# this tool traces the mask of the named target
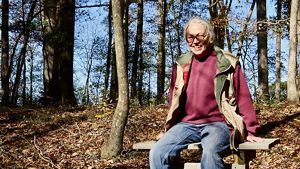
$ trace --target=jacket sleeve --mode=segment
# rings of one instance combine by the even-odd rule
[[[241,65],[237,65],[234,75],[234,82],[236,99],[238,107],[238,111],[243,118],[246,128],[247,132],[246,135],[256,135],[258,131],[260,128],[260,126],[257,119],[255,110],[253,104],[249,89],[247,85],[246,78],[245,80],[244,74],[240,66]]]
[[[168,107],[170,108],[172,101],[173,92],[176,80],[177,72],[177,68],[176,64],[173,64],[172,71],[172,73],[170,83],[169,93],[168,100]]]

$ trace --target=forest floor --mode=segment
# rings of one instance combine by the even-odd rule
[[[166,107],[162,106],[155,106],[144,108],[131,108],[125,133],[124,140],[124,149],[119,157],[108,159],[101,159],[101,147],[109,134],[113,112],[113,106],[109,105],[103,105],[96,107],[89,107],[73,108],[59,107],[39,108],[35,107],[19,108],[0,108],[0,168],[28,168],[33,169],[38,168],[74,168],[103,169],[134,168],[138,169],[149,168],[148,161],[148,151],[140,152],[132,150],[132,145],[138,142],[148,140],[153,140],[160,131],[162,131],[166,114]],[[300,105],[290,105],[283,103],[271,105],[255,105],[262,128],[260,136],[267,138],[280,138],[280,142],[268,151],[261,151],[257,152],[257,158],[251,162],[250,168],[300,169]],[[189,156],[198,156],[198,154],[193,153],[185,153],[183,159]],[[231,157],[226,157],[225,161],[230,163]]]

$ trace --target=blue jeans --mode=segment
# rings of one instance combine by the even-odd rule
[[[214,122],[198,125],[180,122],[167,131],[163,137],[159,139],[157,143],[151,148],[150,153],[149,159],[150,165],[150,169],[167,169],[171,168],[172,163],[182,149],[186,148],[190,143],[201,142],[202,149],[203,149],[202,153],[201,164],[201,169],[220,169],[224,168],[224,162],[223,164],[222,154],[225,150],[229,148],[229,144],[230,132],[228,126],[223,122]]]

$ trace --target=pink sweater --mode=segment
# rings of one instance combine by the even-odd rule
[[[184,122],[196,124],[201,124],[211,122],[221,121],[225,121],[225,120],[222,114],[219,110],[215,97],[214,92],[214,78],[216,74],[217,62],[217,57],[215,52],[212,52],[209,57],[198,59],[194,58],[193,62],[192,60],[191,70],[186,91],[186,102],[185,107],[181,113],[182,117],[181,121]],[[238,65],[234,74],[234,82],[236,99],[238,104],[238,108],[239,112],[243,118],[249,135],[255,135],[259,129],[259,125],[257,120],[255,111],[253,106],[251,97],[244,75],[240,66]],[[173,74],[171,82],[171,89],[173,88],[172,83],[175,79],[174,74]],[[173,71],[173,73],[177,71]]]

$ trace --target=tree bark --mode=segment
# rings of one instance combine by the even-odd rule
[[[218,4],[224,4],[220,2],[222,1],[214,0],[209,0],[209,10],[211,18],[211,23],[213,27],[216,36],[215,39],[216,39],[215,41],[216,45],[220,47],[220,48],[224,48],[225,30],[227,24],[225,10],[226,12],[225,6],[223,5],[219,5],[220,10],[220,14],[218,11]]]
[[[164,95],[165,69],[165,28],[166,12],[166,8],[167,4],[166,0],[158,0],[158,8],[157,6],[158,14],[158,45],[157,64],[157,104],[159,104],[163,103],[164,99]]]
[[[298,0],[292,0],[291,4],[290,23],[290,32],[289,30],[290,36],[289,34],[290,42],[289,54],[288,65],[288,72],[287,91],[287,100],[290,102],[299,102],[299,96],[297,91],[296,82],[296,64],[297,44],[297,34],[296,36],[297,30],[297,23],[298,5]]]
[[[46,104],[53,103],[67,104],[72,105],[76,104],[74,93],[73,80],[73,61],[74,39],[75,13],[75,0],[57,0],[53,1],[43,0],[44,10],[43,14],[44,32],[44,44],[43,48],[44,64],[44,99]]]
[[[123,30],[121,10],[121,4],[120,0],[112,0],[112,6],[114,25],[115,34],[114,35],[115,39],[115,43],[117,67],[118,80],[119,88],[119,92],[118,103],[114,114],[112,127],[111,129],[109,138],[102,148],[101,157],[107,158],[119,155],[123,148],[123,140],[125,128],[127,121],[128,113],[129,109],[128,86],[128,78],[126,70],[126,63],[125,52]]]
[[[143,51],[143,47],[140,47],[140,52],[139,56],[140,54],[139,67],[139,72],[138,81],[139,79],[138,86],[138,97],[139,103],[142,107],[143,103],[143,97],[145,92],[143,90],[144,78],[143,80],[144,72],[144,64]]]
[[[9,0],[2,0],[2,17],[1,36],[1,45],[2,49],[1,66],[1,85],[2,89],[1,91],[2,105],[4,106],[8,106],[9,104],[9,92],[10,94],[9,85],[9,26],[8,22],[9,18]]]
[[[170,3],[170,4],[172,8],[174,20],[173,22],[176,34],[176,48],[177,56],[180,56],[182,54],[181,49],[181,43],[180,45],[181,40],[181,36],[182,36],[180,32],[181,27],[180,26],[179,24],[182,17],[183,10],[184,4],[186,2],[182,1],[180,3],[179,12],[177,13],[175,8],[175,4],[174,0],[172,0]],[[172,43],[171,41],[170,43]],[[176,15],[177,14],[179,15]]]
[[[112,45],[112,9],[111,0],[110,0],[109,5],[108,22],[108,47],[106,63],[105,82],[104,80],[104,82],[103,97],[102,95],[103,101],[107,101],[107,97],[109,81],[110,69],[111,65]]]
[[[260,0],[258,1],[257,2],[257,36],[258,56],[258,89],[259,87],[258,99],[262,101],[267,101],[269,100],[269,96],[268,75],[268,65],[267,44],[267,30],[266,9],[266,0]]]
[[[43,0],[42,5],[43,13],[42,11],[43,35],[43,66],[44,64],[43,73],[43,77],[44,83],[43,81],[44,86],[43,101],[44,104],[50,104],[58,102],[59,98],[60,89],[58,83],[59,85],[59,81],[58,50],[57,52],[58,46],[57,42],[59,38],[59,24],[57,20],[57,6],[59,6],[59,0],[48,1],[50,0]]]
[[[33,50],[31,47],[30,52],[30,84],[29,99],[29,103],[32,104],[33,102],[33,68],[34,70],[33,66],[33,62],[34,58]]]
[[[75,105],[76,101],[74,93],[73,78],[73,61],[74,41],[75,19],[75,0],[64,0],[61,7],[60,12],[59,10],[60,29],[62,37],[62,44],[60,44],[60,58],[59,56],[60,62],[59,69],[60,75],[60,79],[59,79],[61,91],[61,95],[60,102],[64,104]]]
[[[281,67],[281,45],[282,31],[281,24],[277,24],[276,41],[276,74],[275,91],[275,97],[278,101],[280,99],[281,85]],[[282,2],[281,0],[277,0],[277,20],[281,20],[281,14]]]
[[[137,97],[137,76],[138,72],[137,72],[139,56],[140,56],[140,50],[142,42],[143,26],[143,0],[138,0],[137,3],[138,3],[137,16],[137,31],[135,41],[135,45],[133,57],[132,65],[132,69],[131,88],[131,98],[133,98],[133,99]]]
[[[111,73],[110,87],[110,91],[109,98],[112,103],[116,103],[116,101],[118,94],[118,80],[117,76],[116,59],[116,52],[113,48],[112,56]]]

